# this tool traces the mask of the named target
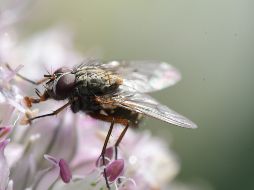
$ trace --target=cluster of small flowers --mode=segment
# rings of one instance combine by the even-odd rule
[[[120,146],[119,159],[115,160],[113,151],[114,137],[117,138],[122,130],[121,126],[116,126],[106,152],[106,166],[103,165],[100,155],[108,127],[106,123],[96,121],[82,113],[74,114],[68,110],[56,117],[43,118],[31,124],[24,124],[24,117],[34,112],[23,105],[23,95],[30,92],[29,88],[24,87],[25,83],[16,77],[16,73],[20,72],[36,80],[41,73],[43,67],[49,68],[78,63],[82,58],[81,54],[74,50],[69,33],[61,27],[56,28],[37,35],[23,42],[16,41],[17,30],[13,28],[14,19],[8,21],[5,14],[0,14],[0,131],[0,190],[16,190],[33,189],[40,190],[51,189],[55,190],[82,189],[106,189],[103,172],[105,168],[107,178],[112,188],[124,190],[133,189],[159,189],[163,187],[173,179],[179,170],[179,165],[174,155],[162,140],[152,137],[149,132],[139,132],[129,129]],[[16,15],[20,8],[9,10],[8,14]],[[48,110],[52,110],[59,103],[53,102]],[[6,67],[7,62],[15,69],[10,70]],[[24,66],[20,65],[21,60]]]

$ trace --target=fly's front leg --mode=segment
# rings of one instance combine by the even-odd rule
[[[49,99],[49,96],[47,92],[46,91],[42,94],[40,94],[40,93],[37,88],[35,91],[37,95],[39,98],[29,97],[24,97],[24,101],[27,107],[30,107],[28,108],[32,107],[32,103],[33,104],[39,103],[45,101]]]
[[[28,119],[29,121],[30,122],[36,119],[49,116],[57,115],[59,113],[71,104],[73,102],[68,102],[68,103],[59,108],[51,113],[38,116],[31,118]]]

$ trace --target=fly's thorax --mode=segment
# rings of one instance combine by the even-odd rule
[[[119,76],[109,71],[93,67],[95,68],[88,68],[77,71],[76,76],[76,85],[81,96],[82,95],[101,95],[111,93],[117,90],[117,89],[122,83],[122,78]]]

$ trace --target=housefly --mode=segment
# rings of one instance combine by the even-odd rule
[[[119,123],[126,126],[115,144],[115,154],[117,159],[117,147],[125,134],[129,126],[137,126],[143,116],[155,118],[174,125],[186,128],[197,128],[196,124],[185,117],[177,113],[166,106],[161,104],[153,98],[147,94],[173,85],[180,80],[180,74],[175,68],[165,62],[149,61],[116,61],[104,62],[97,60],[88,60],[79,65],[72,68],[64,67],[58,69],[52,74],[44,75],[44,79],[36,83],[22,76],[22,78],[36,84],[45,83],[45,90],[42,95],[37,89],[36,92],[39,98],[25,97],[26,104],[30,107],[35,103],[39,103],[48,99],[61,100],[67,100],[67,103],[55,111],[51,113],[35,117],[28,119],[31,121],[39,118],[58,114],[64,109],[69,106],[74,113],[82,111],[94,118],[104,121],[111,122],[111,125],[102,150],[101,157],[105,166],[105,152],[109,138],[113,128],[114,123]],[[105,177],[108,189],[109,185],[106,177]]]
[[[197,126],[192,121],[170,109],[166,106],[161,104],[146,93],[157,91],[173,85],[180,80],[180,74],[175,68],[165,62],[147,61],[116,61],[104,62],[97,60],[88,60],[73,68],[63,67],[56,70],[53,74],[44,75],[44,79],[38,83],[45,82],[45,92],[41,95],[37,89],[36,92],[39,98],[25,97],[25,101],[28,107],[31,107],[33,103],[38,103],[49,99],[60,100],[68,100],[68,103],[52,113],[31,118],[30,121],[38,118],[57,114],[65,108],[69,106],[74,113],[81,111],[97,119],[111,121],[114,117],[115,123],[120,123],[127,122],[135,126],[142,115],[151,117],[185,128],[196,128]]]

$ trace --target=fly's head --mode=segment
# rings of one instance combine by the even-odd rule
[[[63,67],[58,69],[51,75],[44,75],[44,76],[49,78],[49,80],[46,84],[46,91],[49,97],[56,100],[62,100],[66,99],[71,96],[75,87],[75,82],[76,80],[75,73],[72,72],[72,70],[66,67]]]

